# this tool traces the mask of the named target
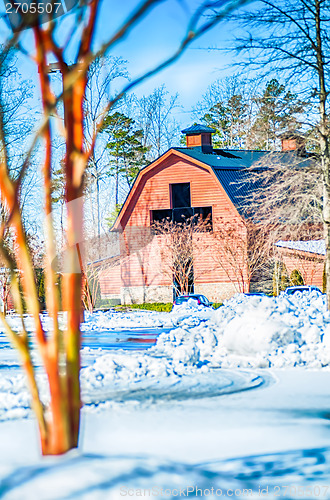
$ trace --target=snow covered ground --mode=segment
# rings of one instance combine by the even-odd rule
[[[216,311],[198,306],[193,300],[169,313],[142,311],[130,313],[106,312],[87,315],[82,334],[87,340],[82,351],[83,366],[81,374],[83,401],[81,447],[64,458],[42,459],[39,455],[35,425],[29,406],[29,396],[14,353],[0,332],[0,499],[119,499],[123,497],[138,498],[178,498],[181,489],[181,496],[217,498],[226,496],[256,498],[330,498],[330,314],[326,310],[324,296],[313,294],[274,298],[237,295]],[[90,339],[117,335],[126,330],[133,332],[161,332],[154,346],[146,350],[108,350]],[[41,369],[39,379],[43,397],[47,401],[47,389]],[[17,317],[11,317],[12,326],[17,327]]]

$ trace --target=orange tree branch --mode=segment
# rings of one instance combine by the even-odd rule
[[[60,347],[60,332],[58,320],[59,304],[59,294],[58,290],[56,269],[54,269],[54,264],[56,257],[56,249],[55,238],[52,215],[52,140],[50,123],[48,120],[43,130],[43,135],[45,143],[45,158],[43,168],[44,189],[45,201],[45,225],[46,237],[45,241],[46,247],[46,301],[49,312],[53,322],[53,341],[51,345],[52,353],[52,357],[57,364]],[[51,90],[48,72],[45,45],[42,43],[40,27],[38,25],[34,30],[35,40],[37,51],[36,57],[38,66],[42,99],[43,111],[45,116],[49,116],[55,101],[55,97]]]
[[[44,354],[44,349],[46,345],[46,337],[41,322],[39,314],[40,310],[33,267],[27,244],[25,233],[23,227],[17,196],[16,182],[11,180],[6,162],[4,160],[0,162],[0,188],[2,203],[7,206],[11,213],[11,224],[14,229],[16,238],[18,263],[22,271],[22,282],[25,295],[30,311],[33,315],[36,328],[36,336],[40,346],[41,354]],[[3,126],[2,117],[0,114],[0,128],[3,132]]]

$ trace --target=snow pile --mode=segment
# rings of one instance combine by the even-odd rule
[[[113,329],[117,330],[133,328],[150,328],[175,327],[184,324],[188,326],[195,326],[208,319],[213,316],[213,310],[200,305],[194,300],[190,300],[181,306],[175,306],[171,313],[140,310],[124,313],[111,310],[106,312],[99,311],[92,314],[85,312],[85,322],[82,326],[82,332],[105,331]]]
[[[178,307],[168,315],[167,325],[171,322],[181,325],[160,335],[155,346],[143,353],[110,353],[97,359],[93,365],[82,370],[82,387],[85,401],[92,401],[96,391],[99,397],[103,390],[113,392],[116,388],[120,392],[129,386],[133,392],[143,381],[150,388],[152,383],[157,383],[161,389],[164,380],[168,378],[174,383],[180,383],[183,376],[194,376],[196,381],[208,373],[213,373],[216,368],[230,368],[301,367],[316,368],[327,367],[330,363],[330,314],[326,309],[324,296],[313,293],[304,293],[300,296],[281,296],[277,298],[237,295],[216,311],[187,304]],[[133,322],[135,312],[131,318]]]
[[[189,359],[193,356],[198,357],[199,362],[207,362],[210,367],[248,367],[252,368],[305,366],[311,368],[317,368],[330,365],[330,313],[326,310],[325,297],[315,292],[303,293],[298,297],[294,295],[274,298],[258,296],[247,296],[238,294],[213,313],[213,317],[194,328],[186,329],[176,329],[159,337],[156,346],[153,350],[175,359]]]
[[[104,331],[111,333],[113,327],[141,329],[145,327],[168,326],[160,335],[155,346],[145,351],[123,351],[83,350],[83,356],[92,356],[92,363],[81,370],[82,393],[84,403],[97,404],[107,401],[145,400],[162,397],[185,397],[189,394],[215,395],[231,385],[234,391],[254,385],[251,380],[234,380],[235,374],[227,375],[223,369],[242,368],[294,367],[321,368],[330,366],[330,313],[326,310],[325,297],[314,292],[305,293],[301,295],[281,296],[276,298],[236,295],[217,310],[203,307],[192,301],[175,308],[171,313],[163,313],[139,311],[130,313],[98,312],[89,316],[83,327],[85,334],[89,336]],[[28,395],[23,376],[9,375],[2,378],[0,385],[0,419],[26,415],[28,411]],[[39,380],[43,400],[47,401],[47,384],[44,376],[40,373]]]
[[[23,418],[28,416],[30,412],[30,396],[27,389],[25,377],[22,375],[12,377],[9,376],[1,377],[0,382],[0,421],[10,419]]]

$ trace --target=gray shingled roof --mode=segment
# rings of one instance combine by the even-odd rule
[[[214,150],[213,153],[204,153],[200,150],[196,148],[172,148],[212,167],[213,170],[232,202],[240,213],[246,215],[245,209],[248,205],[250,192],[260,187],[260,184],[254,180],[254,182],[245,182],[251,176],[251,172],[247,169],[269,152],[264,151],[218,150]]]

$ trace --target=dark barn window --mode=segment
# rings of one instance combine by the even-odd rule
[[[191,207],[190,184],[191,183],[181,183],[177,184],[172,184],[171,186],[172,204],[172,208]]]
[[[212,231],[213,227],[212,218],[212,208],[211,206],[209,207],[198,207],[194,208],[194,214],[196,218],[196,219],[200,218],[205,221],[207,221],[207,223],[206,228],[205,226],[206,231]]]
[[[181,208],[173,208],[173,217],[172,221],[177,223],[181,222],[185,219],[189,219],[194,216],[194,209],[190,207],[183,207]]]
[[[196,222],[200,218],[205,221],[207,220],[207,224],[205,227],[205,231],[212,231],[212,207],[211,206],[207,207],[185,207],[169,209],[155,210],[151,210],[151,223],[164,221],[167,219],[174,222],[179,223],[185,219],[189,219],[193,217]]]
[[[152,210],[152,223],[156,222],[160,222],[166,220],[167,218],[171,220],[172,218],[172,210],[170,209],[164,209],[162,210]]]

